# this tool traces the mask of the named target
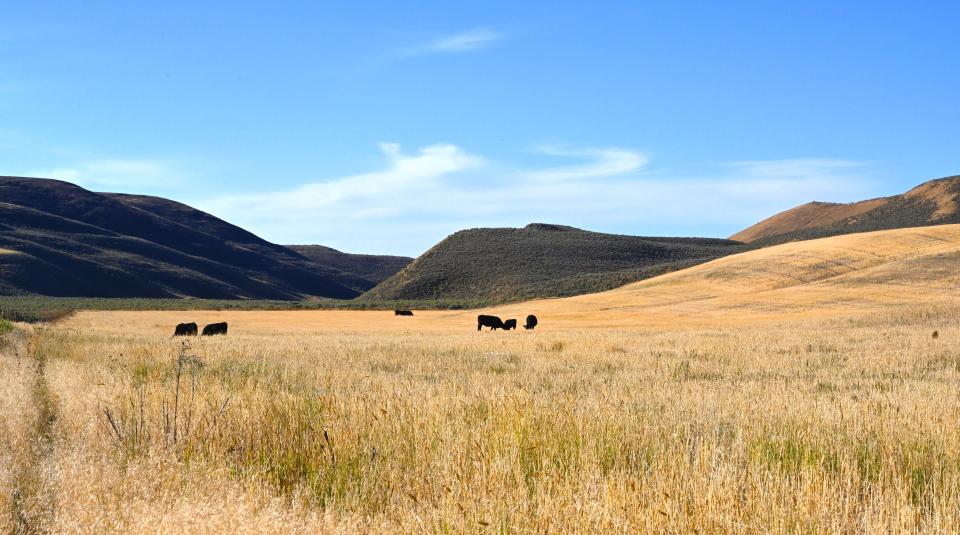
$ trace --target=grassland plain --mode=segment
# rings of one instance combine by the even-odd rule
[[[794,243],[730,257],[602,294],[511,305],[492,310],[506,316],[541,315],[541,327],[532,332],[475,332],[474,312],[426,311],[404,319],[382,311],[83,311],[52,326],[22,326],[2,350],[3,386],[1,440],[7,447],[0,474],[8,532],[370,532],[953,533],[960,531],[960,317],[954,254],[960,244],[960,227],[944,226]],[[230,336],[183,341],[169,337],[174,322],[230,320]]]
[[[4,496],[21,496],[18,504],[7,504],[8,520],[41,532],[486,532],[956,532],[960,527],[960,335],[958,306],[902,309],[860,317],[723,328],[545,330],[541,332],[473,333],[372,332],[247,334],[193,341],[191,347],[148,328],[136,334],[68,328],[35,329],[27,342],[29,356],[3,359],[5,396],[3,438],[15,459],[4,459]],[[23,445],[46,438],[50,447]]]

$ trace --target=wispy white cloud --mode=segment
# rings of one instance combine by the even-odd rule
[[[643,152],[622,148],[570,148],[542,147],[536,152],[544,160],[538,166],[521,168],[473,154],[453,144],[434,144],[407,155],[395,144],[380,145],[387,162],[382,170],[304,184],[288,190],[224,196],[199,203],[200,207],[275,241],[320,243],[351,251],[395,253],[416,255],[455,230],[481,226],[519,226],[536,221],[560,223],[613,232],[654,235],[728,235],[776,212],[813,199],[854,200],[874,193],[873,184],[865,175],[866,167],[847,160],[803,159],[738,162],[720,165],[716,172],[695,176],[679,176],[649,168],[650,158]],[[552,165],[555,157],[587,160],[564,166]]]
[[[441,186],[441,181],[445,176],[480,166],[484,163],[483,158],[470,154],[451,144],[436,144],[422,148],[414,155],[404,154],[396,143],[380,143],[380,149],[388,159],[388,165],[382,170],[305,184],[294,189],[283,191],[223,196],[210,201],[207,206],[212,210],[263,218],[269,221],[284,221],[316,218],[317,210],[347,218],[368,217],[389,212],[394,205],[390,199],[398,199],[402,202]]]
[[[477,28],[472,30],[450,35],[443,36],[427,43],[399,50],[399,56],[412,56],[439,53],[460,53],[478,50],[492,46],[505,37],[502,33],[486,28]]]
[[[542,181],[575,180],[623,175],[639,169],[649,163],[649,158],[646,154],[633,150],[618,148],[590,149],[578,149],[560,148],[553,146],[540,146],[537,151],[541,154],[552,156],[589,160],[587,164],[571,165],[541,169],[527,172],[524,177],[531,180]]]
[[[448,52],[458,52],[476,50],[490,46],[504,37],[501,33],[487,29],[476,29],[469,31],[444,37],[437,40],[427,46],[429,50]]]
[[[182,182],[182,177],[163,161],[143,159],[102,158],[77,161],[47,169],[36,169],[26,173],[32,176],[57,179],[72,182],[87,188],[97,189],[110,188],[117,188],[135,191],[146,189],[169,188]]]

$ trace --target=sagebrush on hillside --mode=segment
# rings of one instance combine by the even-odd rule
[[[652,238],[596,233],[559,225],[531,224],[524,228],[475,229],[458,232],[446,238],[394,275],[363,295],[362,300],[482,299],[491,304],[540,297],[559,297],[607,290],[632,282],[687,267],[742,250],[742,244],[733,241],[701,238]]]

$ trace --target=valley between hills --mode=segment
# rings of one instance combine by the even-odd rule
[[[10,532],[156,532],[230,533],[561,532],[956,532],[960,527],[960,444],[960,358],[960,227],[937,205],[939,197],[916,204],[938,223],[862,231],[864,211],[829,207],[828,227],[797,231],[828,236],[801,240],[758,232],[754,241],[617,237],[552,225],[459,232],[414,262],[393,258],[353,258],[322,247],[281,248],[234,229],[224,252],[252,262],[211,287],[232,291],[281,292],[287,300],[117,299],[17,295],[0,302],[78,305],[35,323],[0,321],[0,517],[0,527]],[[542,264],[561,274],[580,266],[617,284],[552,285],[546,296],[603,289],[564,297],[536,297],[536,277],[508,279],[530,299],[502,293],[468,311],[413,306],[413,316],[395,316],[391,305],[441,302],[437,293],[428,301],[303,298],[319,275],[338,273],[342,288],[398,268],[381,291],[402,292],[438,287],[425,282],[457,267],[458,253],[473,259],[502,250],[514,260],[559,242],[576,261]],[[7,206],[7,213],[29,214],[34,226],[5,237],[0,264],[60,263],[42,250],[62,242],[73,256],[110,246],[147,259],[163,250],[143,237],[125,238],[94,210],[65,219]],[[477,314],[540,319],[535,330],[477,331]],[[171,337],[175,324],[228,322],[226,336]],[[570,252],[590,243],[622,248],[623,257],[594,250],[593,263]],[[175,223],[165,202],[148,200],[161,230]],[[217,239],[222,222],[200,218],[197,240]],[[515,240],[520,245],[486,250],[476,236]],[[506,271],[476,281],[476,291],[494,291]],[[303,306],[332,307],[337,302],[370,310],[294,310]],[[188,265],[212,277],[227,263]],[[115,268],[133,258],[118,253],[105,262]],[[646,257],[670,264],[660,270],[641,266]],[[59,243],[45,240],[53,231],[64,233]],[[170,292],[180,279],[161,278]],[[170,266],[184,257],[165,251]],[[280,275],[299,273],[296,284]]]

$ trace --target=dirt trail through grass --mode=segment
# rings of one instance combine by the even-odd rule
[[[29,368],[27,386],[29,390],[28,394],[32,408],[32,420],[25,421],[25,450],[16,462],[10,505],[15,534],[45,533],[53,514],[53,501],[45,490],[43,470],[54,449],[54,428],[57,418],[56,403],[46,379],[47,355],[40,349],[39,338],[43,333],[35,332],[28,334],[19,333],[9,350],[24,357]],[[12,358],[4,354],[2,358]]]

